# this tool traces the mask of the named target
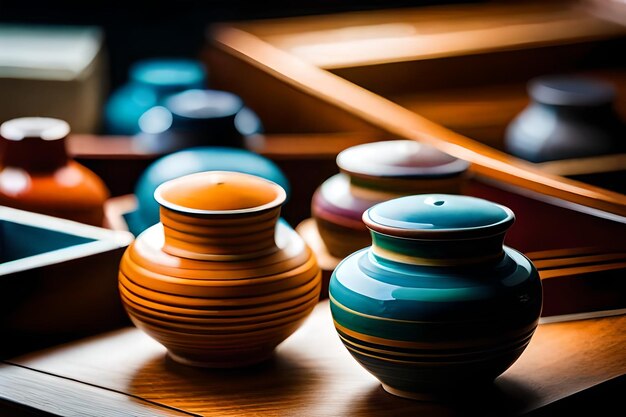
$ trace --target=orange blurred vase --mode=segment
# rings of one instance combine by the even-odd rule
[[[108,191],[100,178],[90,170],[74,161],[67,154],[65,140],[70,130],[69,125],[62,120],[50,118],[27,117],[10,120],[0,125],[0,204],[24,210],[36,212],[98,226],[102,226],[104,217],[103,206],[108,196]]]
[[[292,228],[279,218],[281,206],[286,196],[285,191],[277,184],[255,176],[234,172],[212,171],[188,175],[164,183],[155,190],[155,199],[159,202],[161,222],[144,231],[127,250],[120,265],[119,288],[126,309],[136,326],[164,345],[173,359],[184,364],[209,367],[235,367],[259,362],[269,357],[276,346],[296,330],[318,301],[321,283],[321,274],[312,252]]]

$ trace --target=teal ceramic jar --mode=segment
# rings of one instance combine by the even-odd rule
[[[356,252],[344,259],[333,272],[329,288],[331,308],[336,329],[344,345],[358,362],[381,381],[386,391],[399,396],[421,399],[445,399],[492,382],[518,358],[529,342],[536,328],[542,305],[542,290],[537,271],[531,262],[519,252],[503,245],[505,233],[515,220],[511,209],[484,200],[466,196],[439,194],[424,194],[398,198],[375,205],[363,214],[363,220],[371,232],[372,246]]]
[[[166,98],[174,94],[191,89],[205,88],[207,81],[207,71],[201,62],[194,60],[176,58],[168,59],[157,59],[138,60],[129,70],[129,82],[113,92],[106,103],[104,112],[105,126],[107,133],[115,135],[134,135],[141,131],[139,121],[144,113],[155,106],[161,105]]]

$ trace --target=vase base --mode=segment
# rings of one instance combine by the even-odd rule
[[[194,359],[179,355],[168,351],[168,356],[174,361],[181,364],[189,366],[205,368],[212,368],[216,369],[221,368],[236,368],[250,366],[269,360],[273,355],[273,351],[266,353],[240,359],[232,360],[234,359],[216,358],[208,360]]]
[[[403,398],[414,400],[429,402],[442,402],[447,398],[443,392],[426,392],[406,391],[391,387],[385,384],[382,384],[383,389],[390,394]]]

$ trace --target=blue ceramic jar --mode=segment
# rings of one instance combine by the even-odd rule
[[[356,252],[344,259],[333,272],[329,289],[331,309],[336,329],[344,345],[358,362],[381,381],[386,391],[399,396],[421,399],[442,399],[490,383],[516,360],[528,344],[536,328],[542,305],[542,290],[537,271],[530,261],[516,250],[503,246],[504,235],[514,221],[514,214],[507,208],[484,200],[466,196],[439,194],[425,194],[398,198],[375,205],[363,214],[363,219],[372,234],[372,246]]]
[[[154,162],[143,172],[136,185],[135,192],[138,202],[138,208],[124,217],[132,234],[137,235],[147,228],[159,222],[159,206],[153,196],[157,187],[166,181],[189,174],[206,171],[232,171],[245,173],[258,176],[274,182],[283,187],[288,195],[290,188],[288,180],[278,166],[267,158],[243,149],[216,147],[198,147],[179,151],[163,157]]]
[[[567,76],[542,76],[530,81],[528,87],[531,103],[508,125],[505,136],[505,149],[508,153],[532,162],[536,162],[593,156],[626,151],[626,128],[614,108],[616,92],[612,85],[590,78]]]
[[[110,97],[105,107],[105,128],[107,133],[117,135],[132,135],[140,132],[139,121],[140,117],[148,110],[163,103],[166,98],[173,94],[190,89],[204,88],[207,81],[206,70],[200,62],[194,60],[180,59],[150,59],[137,62],[132,66],[129,72],[129,82],[114,92]]]

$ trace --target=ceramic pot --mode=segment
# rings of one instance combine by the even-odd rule
[[[257,154],[243,149],[215,147],[199,147],[179,151],[163,157],[152,163],[142,174],[136,184],[135,193],[138,203],[138,209],[127,214],[126,219],[129,229],[133,234],[137,235],[149,227],[159,222],[159,205],[152,196],[159,185],[169,180],[193,173],[216,170],[221,171],[236,171],[258,176],[267,179],[276,183],[285,189],[288,197],[290,188],[289,182],[278,166],[268,159]]]
[[[546,76],[531,80],[528,87],[531,103],[508,125],[505,136],[505,150],[512,155],[534,162],[593,156],[626,151],[626,128],[614,109],[615,89],[611,85],[597,80],[580,77]]]
[[[166,182],[157,188],[154,196],[161,206],[161,222],[144,231],[127,250],[120,264],[119,285],[122,301],[134,324],[164,345],[173,359],[184,364],[211,367],[235,367],[259,362],[269,357],[276,346],[292,333],[312,310],[319,298],[321,274],[315,258],[304,242],[278,215],[287,194],[279,185],[261,178],[241,173],[213,171],[189,175]]]
[[[139,120],[144,113],[155,106],[161,105],[165,99],[171,95],[190,89],[205,88],[207,81],[206,70],[200,62],[194,60],[180,59],[150,59],[137,62],[129,69],[129,82],[112,93],[105,106],[105,128],[108,133],[116,135],[133,135],[140,132]]]
[[[370,143],[356,146],[345,150],[338,155],[337,164],[341,173],[326,180],[315,192],[312,201],[312,214],[316,221],[320,235],[330,254],[336,257],[342,258],[370,244],[370,235],[362,219],[363,212],[377,203],[405,195],[436,192],[443,193],[460,193],[466,171],[469,165],[466,161],[460,160],[429,146],[408,140],[399,140]]]
[[[243,101],[236,95],[225,91],[192,89],[172,95],[165,100],[161,106],[156,106],[145,112],[139,119],[140,133],[135,138],[137,145],[143,149],[158,152],[169,152],[194,146],[216,146],[243,147],[245,136],[259,133],[263,130],[260,120],[253,111],[244,106]]]
[[[100,178],[90,170],[69,158],[66,148],[66,138],[70,131],[69,125],[62,120],[50,118],[28,117],[13,119],[0,125],[0,204],[20,209],[68,219],[101,227],[104,219],[104,204],[108,196],[108,191]]]
[[[336,329],[344,345],[358,362],[381,381],[385,390],[401,397],[423,399],[444,399],[473,390],[491,382],[516,360],[528,344],[536,328],[542,305],[542,289],[537,271],[530,260],[516,250],[502,246],[505,233],[514,221],[514,214],[507,208],[478,198],[441,194],[426,194],[399,198],[376,205],[365,212],[363,218],[372,234],[372,246],[361,250],[344,259],[333,272],[330,284],[330,303]]]

